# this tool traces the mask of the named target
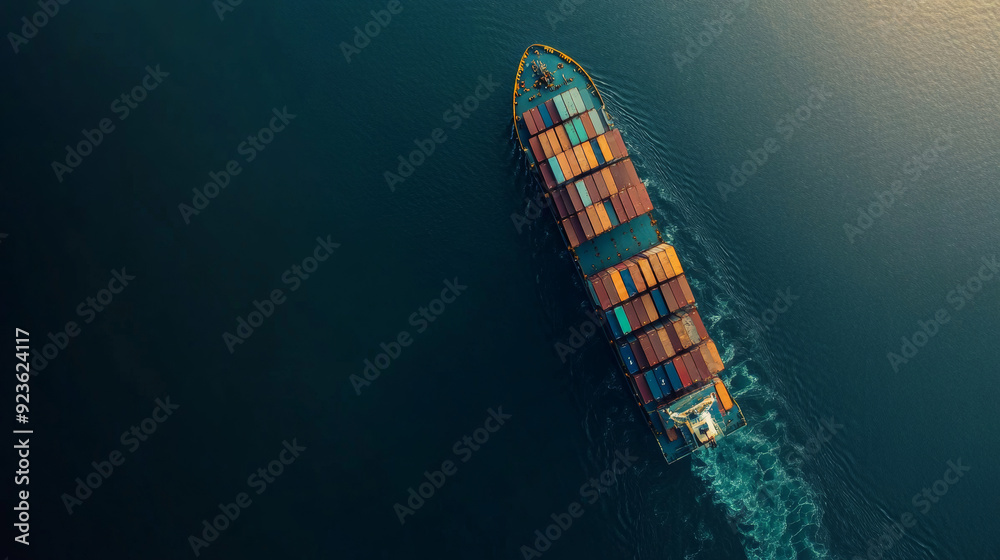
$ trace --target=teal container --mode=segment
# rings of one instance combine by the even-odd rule
[[[573,97],[574,104],[577,108],[577,113],[584,113],[587,109],[586,105],[578,89],[575,88],[570,92]],[[590,98],[590,94],[586,94],[585,97]]]
[[[578,116],[571,121],[575,129],[579,138],[581,139],[581,143],[589,139],[585,128],[582,122]]]
[[[587,114],[591,121],[598,135],[605,133],[605,129],[601,120],[601,119],[596,110],[591,109]]]
[[[580,145],[581,141],[580,137],[577,135],[575,126],[571,125],[571,121],[567,121],[564,125],[565,130],[569,138],[572,145],[575,146]]]
[[[562,121],[568,120],[569,116],[568,110],[560,95],[553,98],[558,113]]]
[[[618,226],[620,223],[615,213],[615,210],[611,201],[609,199],[603,203],[608,215],[609,219],[611,223],[612,227]]]
[[[574,185],[585,207],[590,206],[593,204],[592,200],[586,187],[583,181],[577,181]]]
[[[615,315],[618,320],[618,322],[623,333],[626,334],[631,333],[633,329],[629,323],[626,315],[622,307],[619,306],[614,309]]]
[[[569,91],[562,94],[561,96],[566,104],[566,106],[570,116],[574,116],[579,113],[576,106],[574,98],[571,92]]]
[[[565,177],[562,172],[556,157],[551,157],[547,159],[553,174],[556,179],[557,183],[561,183],[565,182]]]

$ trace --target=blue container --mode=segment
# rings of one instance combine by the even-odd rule
[[[590,206],[593,204],[588,191],[584,182],[582,181],[578,181],[573,185],[580,197],[585,207]]]
[[[576,146],[580,144],[581,140],[578,136],[575,128],[572,124],[570,120],[564,123],[564,128],[568,136],[572,146]]]
[[[596,158],[599,164],[602,165],[606,163],[606,162],[600,149],[599,143],[595,140],[590,140],[590,144],[594,152]]]
[[[656,378],[652,371],[647,371],[644,375],[646,382],[649,387],[652,394],[655,400],[659,400],[664,397]]]
[[[562,94],[563,101],[565,102],[568,111],[571,116],[574,116],[579,113],[579,111],[576,106],[575,101],[570,91],[568,91]]]
[[[628,344],[621,344],[619,347],[619,352],[625,364],[628,371],[633,374],[638,372],[639,368],[631,349]]]
[[[655,374],[656,381],[664,395],[668,395],[671,391],[672,387],[667,378],[664,366],[661,365],[653,370]]]
[[[662,433],[666,431],[666,430],[659,416],[659,414],[654,411],[649,416],[651,422],[654,430]]]
[[[631,275],[627,269],[619,271],[623,283],[626,289],[628,297],[634,297],[638,292],[637,288],[632,280]]]
[[[568,110],[560,95],[553,98],[558,113],[562,121],[568,120],[569,116]]]
[[[621,338],[624,334],[621,329],[618,323],[617,318],[613,310],[608,310],[610,311],[605,311],[606,320],[616,339]]]
[[[562,172],[556,157],[552,157],[548,158],[548,162],[557,182],[558,183],[562,183],[566,180]]]
[[[665,317],[669,315],[669,311],[662,295],[659,290],[655,290],[651,289],[650,292],[656,308],[661,317]]]
[[[572,120],[573,127],[576,129],[577,135],[580,139],[581,143],[588,140],[588,136],[585,128],[582,122],[578,116]]]
[[[549,114],[546,108],[541,104],[538,111],[546,127],[549,128],[553,126],[553,123]]]
[[[621,330],[622,330],[624,334],[628,334],[634,330],[630,324],[624,311],[622,307],[620,306],[614,308],[614,312]]]
[[[664,364],[664,368],[671,386],[675,392],[680,391],[683,387],[679,376],[672,362],[668,362]]]
[[[608,200],[603,203],[606,210],[608,214],[609,219],[613,227],[618,226],[620,222],[619,221],[616,216],[612,202]]]

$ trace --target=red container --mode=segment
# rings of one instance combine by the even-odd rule
[[[675,354],[682,352],[684,350],[684,346],[671,324],[667,323],[664,328],[668,338],[670,341],[673,348]]]
[[[697,310],[698,309],[693,309],[690,313],[691,318],[699,335],[702,340],[709,338],[707,331]]]
[[[646,359],[649,365],[653,366],[658,363],[656,355],[653,349],[648,336],[643,333],[639,333],[637,336]]]
[[[642,200],[641,195],[636,187],[629,187],[628,192],[629,196],[635,206],[638,213],[641,214],[645,213],[651,210],[650,208],[646,208]]]
[[[588,190],[592,187],[599,193],[600,200],[604,200],[610,197],[610,194],[602,181],[596,180],[601,177],[601,173],[597,173],[586,176],[584,180],[587,184]]]
[[[630,185],[637,186],[642,183],[637,174],[637,172],[631,159],[625,161],[625,170],[628,176]]]
[[[622,190],[624,191],[620,191],[620,199],[624,208],[626,214],[629,220],[635,218],[638,214],[629,196],[629,192]]]
[[[700,350],[698,349],[693,349],[690,353],[693,360],[699,372],[701,379],[706,381],[710,379],[712,375],[704,358]]]
[[[686,279],[685,275],[682,274],[677,278],[679,286],[685,299],[688,304],[692,304],[696,302],[692,292],[690,287]]]
[[[636,263],[630,260],[625,263],[638,292],[640,293],[645,292],[647,288],[642,277],[641,271]]]
[[[574,184],[572,183],[566,186],[566,195],[570,198],[572,207],[574,208],[575,212],[583,211],[584,205],[582,200]]]
[[[576,217],[570,217],[570,218],[563,220],[561,224],[572,247],[576,247],[580,245],[581,240],[577,235],[574,227],[571,222]]]
[[[537,137],[533,137],[529,138],[529,144],[532,152],[537,162],[542,162],[546,160],[542,147]]]
[[[553,173],[548,163],[543,161],[539,166],[546,188],[550,191],[557,186],[557,182]]]
[[[626,302],[622,304],[622,308],[630,324],[633,328],[633,330],[640,328],[641,324],[637,314],[631,302]]]
[[[665,283],[660,285],[657,289],[659,289],[667,305],[668,309],[671,313],[675,312],[679,307],[679,306],[675,299],[672,291],[667,283]]]
[[[641,373],[635,376],[631,376],[633,381],[636,386],[644,404],[648,404],[654,400],[652,394],[644,377]]]
[[[684,276],[680,276],[671,280],[668,284],[668,286],[673,295],[675,300],[679,307],[678,308],[685,306],[687,302],[681,289],[679,283],[679,279]]]
[[[684,387],[690,387],[693,383],[692,379],[689,374],[682,358],[679,356],[674,358],[672,362]]]
[[[600,279],[594,276],[587,278],[590,282],[603,310],[609,310],[612,306],[611,298],[610,298]]]
[[[651,201],[647,186],[640,182],[638,188],[643,204],[647,207],[647,211],[652,211],[654,208]]]
[[[657,362],[660,363],[665,362],[668,358],[668,354],[655,331],[649,334],[648,338],[657,357]]]
[[[531,114],[531,110],[522,113],[522,119],[528,129],[530,135],[534,136],[538,132],[538,128]]]
[[[576,214],[576,215],[583,229],[584,235],[587,240],[593,239],[596,235],[592,224],[591,224],[586,212],[580,212]]]
[[[617,186],[618,186],[619,190],[627,190],[629,186],[627,176],[623,170],[622,162],[611,166],[609,168]]]
[[[620,223],[624,223],[628,221],[628,217],[623,205],[618,194],[613,194],[611,197],[611,201],[617,218]]]
[[[538,131],[543,131],[547,128],[539,112],[538,107],[536,107],[531,110],[532,119],[533,118],[536,125]]]
[[[599,278],[613,304],[617,304],[621,302],[620,298],[618,297],[618,293],[612,281],[606,272],[599,273]]]
[[[612,194],[608,188],[604,179],[602,172],[596,172],[592,174],[593,179],[599,190],[604,198],[609,198]]]
[[[633,299],[627,304],[632,307],[639,320],[639,326],[646,326],[651,322],[645,311],[644,307],[640,301]]]
[[[602,199],[601,194],[598,190],[595,183],[592,179],[588,181],[589,177],[588,175],[583,181],[589,195],[591,199],[592,203],[596,204]]]
[[[551,199],[554,204],[556,208],[557,214],[561,217],[559,218],[564,218],[568,216],[567,209],[563,201],[563,198],[560,196],[564,191],[560,189],[551,194]]]
[[[700,375],[695,364],[690,352],[688,352],[681,356],[690,377],[695,381],[700,380]]]
[[[628,153],[627,148],[624,142],[619,129],[612,129],[612,133],[611,135],[614,141],[617,146],[620,153],[620,157],[627,157]]]

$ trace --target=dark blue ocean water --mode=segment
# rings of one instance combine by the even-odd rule
[[[570,558],[699,559],[1000,558],[996,353],[1000,278],[991,268],[998,251],[1000,10],[986,2],[651,2],[547,1],[403,3],[369,23],[388,3],[241,2],[132,4],[74,1],[64,4],[32,37],[3,53],[5,124],[0,182],[0,262],[5,332],[27,328],[36,360],[30,385],[30,484],[14,485],[15,453],[8,454],[5,492],[30,489],[30,548],[7,540],[10,558],[189,558],[390,558],[535,558]],[[583,287],[548,215],[516,228],[536,191],[512,139],[510,82],[526,45],[548,43],[580,61],[597,82],[650,190],[665,237],[676,246],[749,426],[713,450],[668,467],[621,380],[612,352],[598,335],[563,360],[555,349],[587,321]],[[384,175],[439,127],[446,137],[407,179],[390,187]],[[39,8],[36,2],[13,0],[0,8],[4,32],[17,33]],[[52,169],[105,118],[101,142],[68,173]],[[615,480],[599,479],[617,455],[635,457]],[[374,38],[346,57],[344,48],[366,24]],[[428,478],[440,484],[422,504],[408,495]],[[219,531],[204,526],[224,510],[240,512]],[[211,173],[226,186],[199,199]],[[554,516],[568,526],[541,539]],[[479,89],[474,109],[455,110]]]

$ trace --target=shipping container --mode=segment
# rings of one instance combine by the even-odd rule
[[[638,292],[643,292],[647,290],[647,287],[643,279],[640,271],[638,265],[630,260],[624,263],[626,266],[635,285]]]
[[[581,245],[586,241],[586,236],[582,226],[578,217],[575,213],[572,217],[572,223],[577,235]]]
[[[577,117],[580,121],[586,133],[588,140],[596,137],[597,133],[592,123],[588,113],[584,113]]]
[[[628,216],[630,220],[634,218],[639,215],[631,201],[628,191],[622,190],[619,194],[625,211]]]
[[[566,210],[563,200],[559,195],[562,190],[554,192],[551,196],[551,200],[554,205],[556,209],[556,214],[561,218],[567,217]]]
[[[594,154],[597,161],[599,165],[604,165],[606,162],[600,149],[599,143],[595,140],[590,140],[589,145],[591,146],[591,150]]]
[[[548,142],[551,148],[554,153],[553,155],[564,151],[564,147],[559,144],[558,138],[553,129],[545,130],[542,134],[538,135],[545,138]]]
[[[607,293],[606,289],[598,276],[593,275],[588,278],[588,282],[591,286],[599,301],[600,305],[603,310],[609,310],[612,306],[611,299]]]
[[[607,134],[597,137],[598,143],[605,160],[609,162],[617,158],[615,150],[611,150],[610,144],[607,139]]]
[[[648,198],[648,194],[645,187],[641,182],[632,189],[632,197],[633,201],[638,200],[639,204],[643,207],[643,213],[647,213],[652,211],[653,207]]]
[[[652,393],[645,379],[644,375],[640,374],[632,377],[633,381],[637,388],[643,402],[645,404],[653,402],[654,398]]]
[[[644,205],[651,211],[655,208],[654,207],[651,201],[647,186],[643,183],[639,182],[639,192],[642,199]]]
[[[626,301],[620,305],[629,322],[633,329],[637,329],[641,327],[641,322],[639,319],[631,302]]]
[[[682,276],[674,279],[669,282],[668,286],[674,297],[678,305],[678,309],[683,307],[687,305],[687,302],[680,288],[679,283],[679,279],[684,277]]]
[[[621,223],[617,217],[616,210],[610,200],[607,200],[602,203],[612,224],[612,227],[618,226]]]
[[[697,309],[692,309],[689,314],[694,324],[701,339],[707,339],[708,335],[707,330],[704,325]]]
[[[645,370],[650,366],[640,343],[634,335],[629,337],[630,346],[637,362],[641,370]]]
[[[564,204],[567,209],[567,217],[576,213],[575,205],[567,189],[566,188],[558,189],[559,195],[562,199]]]
[[[548,162],[557,184],[564,182],[566,180],[564,175],[562,171],[562,166],[556,157],[549,157]]]
[[[661,400],[664,396],[655,375],[654,370],[641,374],[645,379],[645,381],[649,388],[652,395],[653,400]]]
[[[573,166],[571,165],[567,156],[567,152],[562,152],[555,156],[564,178],[561,182],[567,181],[573,178],[574,176]]]
[[[627,342],[618,344],[619,354],[628,371],[633,374],[639,371],[638,363],[628,343]]]
[[[586,157],[580,145],[573,147],[573,151],[579,163],[581,170],[581,174],[590,171],[591,169],[589,162]]]
[[[589,142],[581,144],[584,154],[587,159],[591,169],[597,168],[599,164]]]
[[[564,153],[570,166],[572,173],[570,180],[580,176],[583,172],[578,160],[573,149],[565,151]]]
[[[678,274],[683,273],[683,269],[677,255],[675,248],[669,245],[665,245],[664,249],[667,254],[672,266]]]
[[[655,353],[647,335],[643,333],[638,333],[637,336],[642,349],[649,367],[650,367],[658,363]]]
[[[579,116],[577,116],[571,121],[577,135],[581,142],[579,143],[583,143],[590,138],[587,134],[587,132]]]
[[[552,100],[555,105],[561,121],[565,121],[569,118],[569,114],[566,106],[561,97],[557,96],[552,99]]]
[[[673,364],[684,387],[690,387],[693,383],[692,379],[688,373],[687,369],[683,362],[681,356],[677,356],[672,361]]]
[[[522,120],[527,128],[529,132],[529,134],[533,136],[537,134],[539,130],[531,114],[531,110],[522,113]]]
[[[532,136],[534,137],[529,138],[529,144],[532,154],[537,162],[541,162],[551,156],[546,155],[537,136]]]
[[[666,282],[670,277],[664,269],[657,258],[653,255],[649,255],[647,251],[648,262],[653,271],[657,281],[660,283]],[[671,312],[674,308],[671,305]]]
[[[690,339],[692,340],[693,344],[697,344],[702,340],[694,324],[693,320],[686,314],[681,317],[681,321]]]
[[[641,326],[646,326],[651,322],[647,315],[646,315],[644,307],[638,299],[633,299],[630,303],[639,320]]]
[[[703,355],[700,350],[694,348],[690,353],[701,378],[706,381],[711,378],[712,374]]]
[[[669,322],[670,321],[665,321],[664,332],[667,336],[676,355],[684,351],[685,347],[678,336],[675,330]]]
[[[638,292],[629,272],[627,271],[627,267],[620,265],[616,265],[616,268],[619,274],[629,296],[630,297],[635,296]],[[622,266],[622,268],[618,268],[618,266]]]
[[[684,327],[679,318],[674,317],[670,319],[670,323],[682,344],[683,348],[690,348],[693,344]]]
[[[622,301],[619,295],[616,287],[608,274],[603,271],[597,274],[597,277],[604,287],[613,305],[617,305]]]
[[[558,150],[553,150],[551,146],[548,138],[546,134],[542,134],[532,139],[537,138],[546,159],[553,157]]]
[[[543,161],[538,164],[547,189],[551,190],[556,187],[558,183],[550,165],[547,161]]]
[[[729,411],[733,406],[733,402],[727,389],[721,380],[716,380],[714,384],[715,388],[720,400],[720,403],[725,411]]]
[[[632,332],[634,328],[629,321],[623,307],[617,305],[613,310],[614,323],[618,326],[619,330],[624,334],[628,334]]]
[[[585,210],[586,215],[588,220],[591,224],[595,231],[595,235],[599,235],[605,231],[606,231],[598,215],[594,206],[588,206]]]
[[[678,281],[679,285],[688,304],[692,304],[695,303],[695,299],[688,283],[685,276],[682,275],[678,277]]]
[[[659,315],[662,317],[669,315],[669,310],[663,297],[659,290],[660,289],[652,289],[650,292],[651,297]]]
[[[684,364],[687,369],[690,376],[691,376],[692,380],[696,380],[696,377],[700,379],[700,375],[698,372],[690,353],[686,353],[681,356]]]
[[[679,307],[678,303],[677,303],[672,291],[669,287],[669,284],[665,283],[657,287],[657,289],[661,294],[664,298],[668,308],[669,312],[675,312]]]
[[[684,386],[675,367],[671,361],[664,364],[664,369],[667,375],[667,377],[674,392],[678,392],[684,388]]]
[[[572,207],[575,213],[583,210],[586,205],[584,204],[574,183],[571,183],[565,186],[565,196],[569,198]]]
[[[595,130],[595,137],[601,135],[605,133],[605,129],[602,121],[599,114],[593,109],[588,111],[587,115],[592,125]]]
[[[580,198],[582,203],[585,208],[593,204],[593,200],[585,186],[584,181],[576,181],[567,187],[574,189]]]
[[[644,281],[650,288],[658,284],[658,282],[645,254],[641,254],[634,257],[634,260],[639,267],[644,279]]]
[[[561,97],[566,106],[568,114],[572,117],[576,115],[578,112],[576,109],[575,103],[568,91],[558,96]]]
[[[609,270],[608,274],[615,287],[620,300],[621,301],[626,301],[629,297],[628,293],[622,280],[617,270]]]
[[[621,338],[624,334],[621,329],[613,310],[604,311],[606,321],[608,325],[612,332],[615,339]]]
[[[634,162],[630,158],[627,164],[626,169],[629,179],[630,185],[637,186],[642,183],[637,174],[637,172],[634,166]]]
[[[611,131],[611,138],[621,154],[621,157],[627,157],[628,153],[627,148],[624,142],[619,129],[616,128]]]
[[[589,240],[593,239],[597,234],[594,229],[586,213],[587,212],[581,212],[576,215],[583,230],[586,239]]]
[[[628,190],[628,183],[625,175],[622,170],[622,163],[618,163],[610,166],[609,169],[611,172],[617,186],[621,190]]]
[[[587,191],[590,196],[592,203],[596,203],[602,199],[601,194],[597,188],[593,180],[588,181],[586,177],[582,181]]]
[[[574,88],[571,92],[574,97],[574,100],[580,112],[584,112],[590,109],[594,109],[590,95],[585,90],[582,95],[578,88]]]
[[[580,245],[582,240],[578,238],[576,232],[571,223],[572,217],[562,221],[561,224],[569,242],[571,247],[576,247]]]
[[[572,88],[569,93],[573,96],[574,103],[577,108],[578,113],[587,111],[586,103],[583,99],[578,88]],[[588,97],[589,97],[589,94],[584,94]]]
[[[656,331],[655,331],[663,346],[668,358],[671,358],[677,354],[677,349],[675,351],[673,339],[668,335],[669,331],[669,326],[664,326],[665,321],[662,321],[656,325]]]
[[[654,412],[650,414],[649,413],[648,417],[652,426],[652,428],[655,434],[664,434],[666,429],[658,413]]]
[[[595,205],[595,209],[602,224],[604,232],[610,230],[613,226],[612,221],[610,217],[606,211],[604,204],[600,202],[600,204]]]
[[[563,129],[567,134],[572,146],[578,145],[581,141],[574,128],[571,123],[573,121],[566,121],[562,126]]]
[[[716,374],[724,369],[724,365],[720,355],[714,342],[709,339],[705,345],[707,349],[708,355],[705,356],[710,368],[710,371],[714,374]]]
[[[540,132],[546,129],[547,127],[539,112],[537,106],[536,108],[531,109],[530,113],[534,121],[538,131]]]
[[[544,104],[550,115],[554,123],[559,123],[563,120],[560,115],[553,100],[551,99],[544,103]]]
[[[551,128],[554,124],[551,118],[548,113],[547,108],[546,110],[543,104],[542,106],[538,107],[538,113],[543,122],[545,128]]]
[[[664,396],[668,396],[673,391],[665,371],[665,366],[661,364],[652,370],[654,371],[656,382]]]
[[[620,190],[617,186],[614,181],[613,176],[609,170],[610,169],[606,167],[600,170],[601,176],[605,183],[608,189],[609,193],[613,194],[617,194]]]
[[[610,194],[607,189],[605,184],[604,184],[600,173],[593,173],[586,176],[584,180],[588,187],[589,188],[593,188],[598,193],[600,200],[604,200],[610,197]]]
[[[610,200],[615,212],[615,214],[620,222],[624,223],[629,220],[620,201],[618,194],[612,194]]]
[[[646,333],[657,359],[655,363],[661,363],[669,358],[662,343],[654,329],[652,330],[647,330]],[[643,307],[640,305],[634,305],[638,309]]]
[[[640,300],[645,308],[647,316],[649,317],[651,321],[655,321],[661,317],[658,311],[650,294],[651,293],[645,293],[640,296]]]

